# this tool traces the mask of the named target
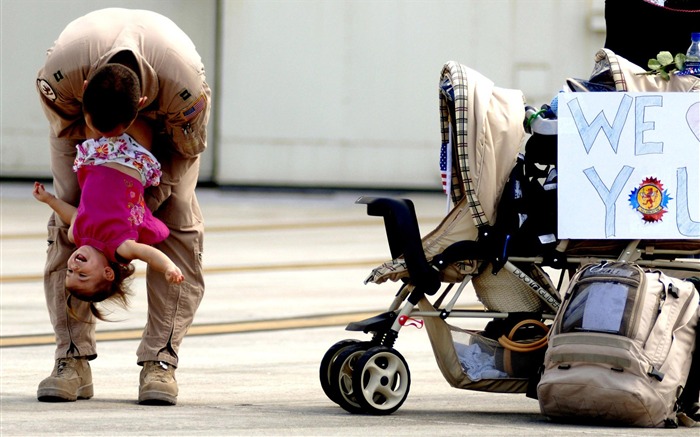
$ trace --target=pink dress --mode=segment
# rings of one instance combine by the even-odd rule
[[[155,185],[159,184],[160,168],[158,163],[147,150],[141,148],[149,154],[133,153],[132,147],[122,148],[120,152],[106,152],[110,149],[97,141],[89,140],[79,146],[74,169],[77,173],[78,180],[81,190],[81,196],[73,229],[73,235],[76,246],[89,245],[101,251],[112,262],[125,262],[116,255],[116,249],[125,241],[130,239],[144,244],[153,245],[163,241],[169,236],[169,231],[165,224],[154,216],[145,204],[144,195],[144,184]],[[145,157],[146,166],[143,159],[136,160],[137,164],[128,166],[139,169],[142,175],[142,180],[136,179],[116,169],[99,164],[110,161],[123,163],[124,159],[133,164],[135,156]],[[111,138],[109,144],[116,144]],[[105,158],[111,153],[111,159]]]

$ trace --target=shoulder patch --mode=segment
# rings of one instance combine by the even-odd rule
[[[181,112],[183,116],[187,121],[193,118],[203,110],[206,106],[206,102],[205,95],[201,94],[197,99],[191,106]]]
[[[58,98],[56,94],[48,82],[44,79],[37,79],[37,86],[42,94],[49,100],[53,102]]]

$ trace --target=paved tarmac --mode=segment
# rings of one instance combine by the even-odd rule
[[[136,403],[139,371],[135,354],[146,311],[143,265],[138,265],[131,310],[112,313],[113,323],[99,323],[99,357],[91,363],[95,389],[95,398],[69,403],[41,403],[36,400],[36,385],[53,369],[53,336],[43,298],[42,277],[45,249],[45,223],[50,211],[31,197],[31,182],[0,182],[0,436],[271,436],[463,435],[486,436],[605,436],[700,435],[699,429],[664,430],[554,424],[539,414],[538,402],[521,395],[476,392],[451,388],[439,372],[425,329],[405,328],[395,346],[406,359],[412,376],[409,396],[399,410],[388,416],[357,415],[346,412],[326,397],[319,384],[319,366],[322,356],[333,343],[346,338],[368,339],[363,334],[345,331],[346,324],[387,310],[396,290],[396,284],[364,285],[363,280],[373,267],[390,258],[381,218],[367,216],[364,206],[353,203],[363,193],[337,192],[250,191],[202,188],[199,193],[207,229],[204,260],[207,290],[193,327],[181,347],[177,375],[180,391],[176,407],[141,406]],[[445,198],[439,194],[411,193],[389,194],[414,199],[423,234],[433,229],[445,213]],[[478,303],[473,293],[468,293],[465,304]]]

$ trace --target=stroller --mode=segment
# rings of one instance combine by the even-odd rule
[[[383,217],[392,259],[373,270],[365,283],[400,282],[400,287],[387,311],[370,318],[347,325],[346,330],[371,334],[367,340],[345,339],[333,344],[322,358],[319,371],[320,383],[327,397],[349,413],[387,415],[399,409],[408,396],[411,381],[408,363],[394,347],[402,326],[425,325],[437,363],[446,381],[454,388],[501,393],[523,393],[535,399],[539,368],[543,361],[549,327],[561,303],[560,289],[582,264],[602,260],[623,260],[667,271],[678,278],[700,274],[700,264],[690,259],[700,253],[700,240],[560,240],[556,237],[557,225],[557,118],[549,104],[537,109],[526,105],[521,91],[497,88],[487,77],[452,60],[441,69],[440,94],[443,184],[453,206],[437,228],[421,238],[414,206],[410,199],[362,197],[355,203],[366,205],[368,215]],[[597,54],[593,78],[614,77],[625,60],[604,49]],[[466,308],[457,304],[467,284],[471,284],[484,308]],[[488,320],[483,330],[462,329],[454,321],[460,318]],[[559,273],[556,286],[548,272]],[[626,82],[615,80],[613,86],[626,87]]]

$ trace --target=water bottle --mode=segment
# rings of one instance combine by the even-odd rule
[[[700,32],[693,32],[691,35],[691,44],[687,51],[684,69],[687,74],[700,75]]]

